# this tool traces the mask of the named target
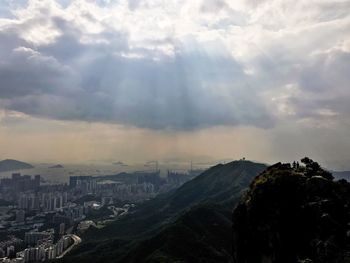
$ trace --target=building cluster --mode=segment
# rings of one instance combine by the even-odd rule
[[[68,201],[68,193],[66,192],[50,192],[46,193],[42,193],[41,204],[44,211],[53,211],[61,209],[67,205]]]
[[[23,175],[23,176],[19,173],[13,173],[11,178],[5,178],[1,179],[0,184],[1,188],[4,189],[9,189],[17,192],[22,191],[37,189],[40,187],[40,175],[35,175],[33,179],[30,175]]]
[[[25,236],[24,241],[26,246],[34,246],[40,243],[52,243],[53,241],[54,235],[54,231],[55,230],[51,229],[47,231],[38,232],[40,231],[32,231],[25,233]]]
[[[102,205],[111,204],[110,200],[115,199],[122,201],[139,201],[147,199],[153,197],[157,192],[163,182],[162,178],[159,177],[159,172],[155,173],[140,172],[133,174],[129,176],[133,178],[133,180],[126,182],[121,181],[105,180],[98,180],[98,178],[90,176],[71,176],[69,182],[69,186],[75,197],[83,196],[89,194],[93,194],[100,197],[103,200],[109,200],[108,202],[102,202]]]
[[[71,188],[81,192],[82,194],[95,193],[95,191],[97,187],[97,179],[91,176],[71,176],[69,181],[69,185]]]
[[[160,187],[166,183],[166,181],[164,178],[160,177],[160,171],[156,171],[158,172],[136,172],[137,178],[137,184],[141,185],[144,184],[152,184],[154,188],[155,191],[158,191]]]
[[[17,194],[22,192],[29,191],[34,191],[39,190],[40,186],[40,179],[41,181],[40,175],[37,175],[32,178],[30,175],[23,175],[23,176],[19,173],[13,173],[11,178],[4,178],[0,180],[0,198],[6,200],[12,200],[17,199]]]
[[[59,224],[63,223],[67,225],[68,226],[72,225],[74,222],[78,222],[84,219],[89,211],[89,209],[83,205],[79,205],[72,203],[67,206],[62,208],[60,211],[56,212],[54,216],[53,217],[53,223],[55,224]]]
[[[12,246],[8,247],[6,255],[0,256],[0,263],[30,263],[41,262],[55,259],[64,253],[74,242],[73,238],[69,235],[62,236],[54,245],[53,240],[53,232],[36,232],[32,232],[26,233],[25,238],[25,242],[28,247],[19,252],[15,253],[15,248]]]
[[[109,182],[107,183],[99,184],[95,194],[101,196],[102,205],[112,204],[111,200],[115,199],[122,201],[139,201],[147,199],[152,197],[156,195],[155,186],[151,183],[129,184],[120,183],[114,182]]]
[[[39,197],[34,193],[25,192],[21,193],[20,192],[18,199],[18,208],[26,210],[38,210],[40,207],[40,201]]]
[[[25,250],[18,253],[16,258],[22,258],[24,259],[23,263],[36,262],[40,262],[54,259],[61,255],[65,250],[73,244],[73,239],[69,236],[64,236],[55,244],[53,244],[49,242],[43,242],[35,247],[31,247],[26,249]]]
[[[50,212],[48,211],[53,211],[58,210],[66,206],[68,201],[68,192],[39,192],[41,191],[32,192],[26,191],[28,192],[24,192],[18,193],[17,208],[22,210],[29,211],[34,211],[32,210],[38,211],[40,210]]]
[[[12,257],[16,254],[15,253],[16,248],[21,248],[19,247],[23,246],[23,240],[20,239],[15,237],[16,236],[10,236],[7,240],[3,241],[0,242],[0,258],[8,257]]]
[[[88,194],[92,194],[101,197],[102,205],[108,204],[112,204],[111,200],[114,199],[122,201],[129,201],[136,202],[145,200],[153,197],[157,194],[179,186],[196,176],[202,171],[193,170],[186,172],[182,172],[168,171],[167,177],[161,177],[159,170],[153,172],[145,171],[136,172],[129,174],[120,175],[117,180],[113,180],[107,177],[103,179],[91,176],[71,176],[69,182],[70,189],[73,191],[75,196],[83,196]],[[104,200],[108,200],[108,202],[104,202]]]

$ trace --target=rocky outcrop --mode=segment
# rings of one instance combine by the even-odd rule
[[[253,180],[249,190],[244,196],[234,212],[233,219],[233,255],[235,263],[293,263],[297,262],[312,263],[343,263],[350,262],[350,224],[350,184],[344,180],[334,181],[332,176],[329,172],[322,169],[318,164],[307,158],[303,160],[305,166],[285,164],[279,163],[269,168]]]

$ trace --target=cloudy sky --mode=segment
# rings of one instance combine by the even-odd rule
[[[350,0],[77,0],[1,0],[0,5],[0,158],[15,158],[30,161],[86,162],[90,160],[121,160],[127,162],[177,158],[205,160],[235,159],[245,156],[250,159],[268,162],[293,160],[307,155],[334,169],[350,169]]]

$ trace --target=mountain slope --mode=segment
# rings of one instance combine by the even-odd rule
[[[169,262],[172,258],[182,262],[194,262],[190,255],[200,254],[203,248],[207,248],[208,255],[203,255],[203,258],[213,259],[217,258],[217,263],[220,258],[226,263],[229,257],[231,245],[231,217],[232,211],[242,192],[249,184],[253,178],[265,169],[266,165],[245,161],[237,161],[227,164],[214,166],[178,189],[169,193],[159,196],[141,206],[136,212],[125,217],[102,229],[89,231],[83,238],[86,242],[68,260],[76,262],[88,262],[89,257],[94,256],[95,262]],[[200,261],[204,262],[215,262],[213,261]]]
[[[159,233],[151,238],[141,242],[131,249],[128,253],[120,262],[127,263],[147,262],[152,263],[159,262],[178,262],[201,263],[213,263],[222,262],[227,263],[232,262],[232,237],[231,232],[232,228],[231,217],[231,210],[222,205],[204,204],[193,208],[186,212],[175,222],[167,227]]]
[[[324,170],[316,163],[305,157],[306,166],[293,168],[288,164],[277,164],[269,168],[252,182],[250,189],[235,210],[233,218],[234,256],[235,263],[256,263],[260,262],[277,263],[281,262],[288,263],[302,262],[315,263],[345,263],[350,261],[350,239],[349,235],[350,225],[350,184],[343,180],[334,182],[330,173]]]
[[[248,186],[250,181],[258,174],[267,167],[263,164],[259,164],[247,161],[236,161],[225,165],[220,164],[211,168],[192,180],[186,183],[178,189],[158,196],[154,199],[141,205],[135,212],[113,223],[102,229],[89,231],[84,238],[94,240],[98,239],[123,238],[138,237],[158,230],[161,226],[174,221],[175,217],[187,209],[201,202],[211,201],[220,202],[235,202],[240,196],[242,190]]]
[[[9,159],[4,160],[0,161],[0,172],[12,171],[24,169],[30,169],[35,167],[27,163],[15,160]]]

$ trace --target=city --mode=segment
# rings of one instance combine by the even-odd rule
[[[198,175],[203,170],[194,170],[188,171],[167,171],[166,176],[160,176],[160,170],[128,173],[120,173],[115,175],[97,176],[70,176],[69,182],[62,184],[46,184],[40,175],[31,176],[13,172],[11,178],[0,178],[0,262],[15,263],[40,262],[62,257],[82,241],[80,235],[90,227],[103,227],[132,211],[139,203],[153,198],[159,193],[163,193],[178,187]]]

